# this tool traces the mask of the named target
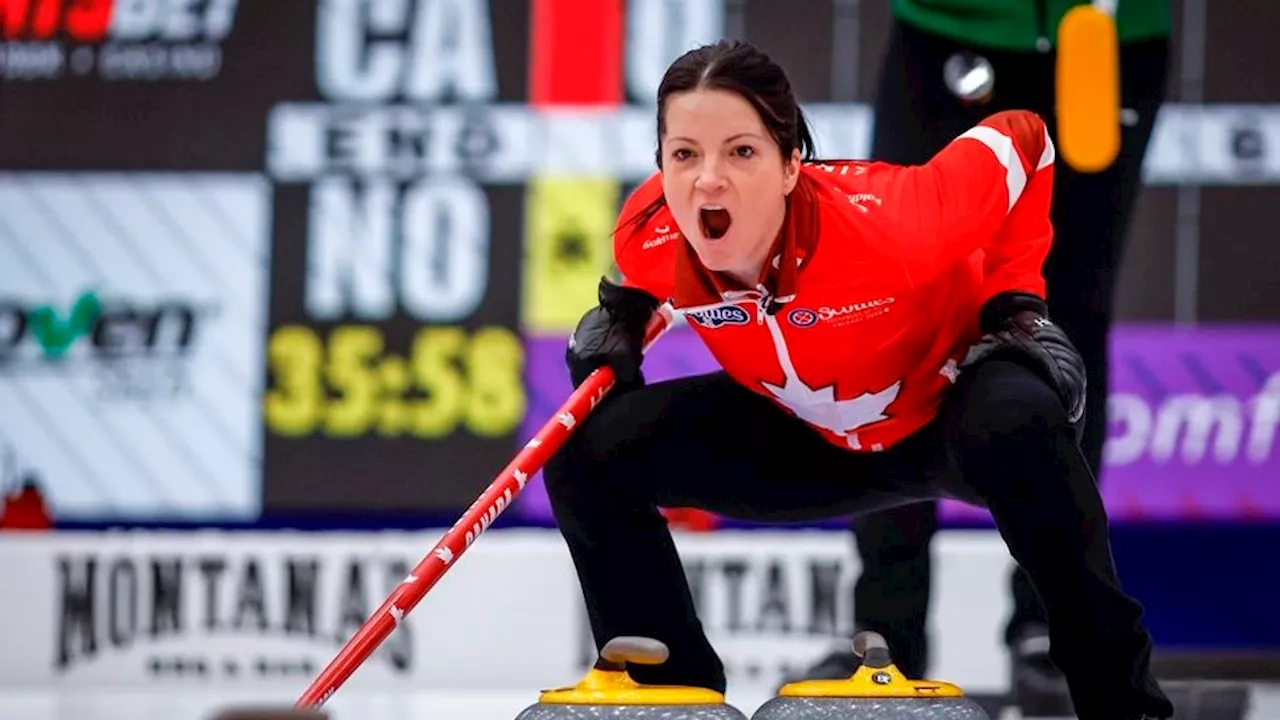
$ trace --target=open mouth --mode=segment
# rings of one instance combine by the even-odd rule
[[[728,211],[721,206],[715,205],[707,205],[699,208],[699,221],[702,234],[709,239],[714,240],[719,239],[724,236],[731,224],[731,219]]]

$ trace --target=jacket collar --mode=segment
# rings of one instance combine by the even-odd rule
[[[819,188],[813,180],[802,173],[796,185],[787,198],[786,217],[755,288],[746,288],[719,273],[707,270],[701,263],[691,244],[687,241],[680,244],[675,263],[674,303],[676,308],[690,308],[731,302],[746,296],[759,296],[761,305],[781,305],[794,300],[798,287],[798,276],[816,248],[819,228]]]

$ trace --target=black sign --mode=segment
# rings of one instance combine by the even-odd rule
[[[522,12],[491,13],[486,3],[408,3],[407,12],[373,11],[358,3],[324,2],[314,22],[313,96],[272,108],[269,170],[274,180],[269,338],[266,347],[268,382],[264,403],[264,506],[267,511],[333,511],[456,512],[470,503],[512,457],[526,409],[523,342],[518,332],[524,195],[521,185],[486,182],[487,169],[524,148],[506,142],[493,116],[495,104],[523,100],[526,51],[527,20]]]

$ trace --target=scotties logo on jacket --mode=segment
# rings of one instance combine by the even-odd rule
[[[737,306],[724,306],[687,313],[686,317],[692,320],[702,327],[713,329],[728,325],[745,325],[749,323],[749,315],[745,309]]]

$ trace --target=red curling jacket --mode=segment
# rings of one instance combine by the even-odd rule
[[[1050,216],[1055,151],[1042,119],[1027,110],[995,113],[954,140],[924,166],[901,166],[877,162],[807,163],[788,201],[787,219],[757,288],[740,287],[702,267],[665,205],[646,221],[629,221],[662,194],[660,175],[651,176],[625,203],[615,237],[615,258],[626,283],[672,303],[693,326],[726,372],[739,383],[770,398],[840,446],[855,451],[877,451],[891,446],[929,423],[958,374],[957,364],[979,336],[976,317],[983,302],[1002,291],[1021,291],[1044,297],[1042,266],[1053,238]]]

